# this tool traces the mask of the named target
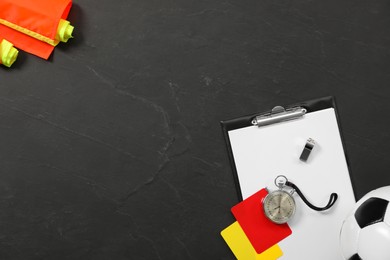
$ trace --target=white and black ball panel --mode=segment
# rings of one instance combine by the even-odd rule
[[[390,226],[390,202],[385,213],[384,222],[388,225]]]
[[[386,211],[389,203],[388,200],[376,197],[371,197],[364,201],[356,210],[354,215],[357,222],[359,226],[363,229],[363,228],[376,223],[385,221],[384,220]]]
[[[375,197],[384,199],[388,201],[390,201],[390,186],[385,186],[371,191],[366,194],[361,198],[358,200],[350,214],[353,214],[358,207],[362,204],[368,199],[372,197]]]
[[[353,209],[343,223],[340,233],[340,240],[341,250],[345,260],[390,260],[390,186],[386,186],[372,191],[363,196],[355,205]]]
[[[390,201],[390,186],[385,186],[371,191],[369,192],[360,199],[356,205],[356,207],[357,207],[369,198],[374,197],[381,198]]]
[[[357,254],[355,254],[348,259],[349,260],[362,260],[362,258]]]
[[[390,252],[390,243],[389,245],[390,237],[390,226],[383,222],[379,222],[372,225],[367,226],[360,231],[358,245],[358,251],[359,256],[363,259],[384,260],[389,260]]]
[[[340,240],[342,244],[341,248],[343,256],[347,259],[354,259],[349,257],[351,257],[358,252],[358,244],[359,234],[361,230],[354,217],[354,215],[350,215],[343,223],[343,226],[340,233]]]

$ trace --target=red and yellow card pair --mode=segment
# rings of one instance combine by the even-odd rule
[[[277,243],[284,239],[292,233],[290,227],[286,224],[279,225],[274,223],[267,219],[263,211],[262,201],[268,193],[266,189],[262,189],[238,204],[234,206],[231,210],[237,221],[222,231],[221,234],[227,244],[230,248],[238,260],[275,260],[279,258],[283,255],[282,251]]]

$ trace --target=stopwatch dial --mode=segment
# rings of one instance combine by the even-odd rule
[[[283,190],[279,190],[271,193],[266,196],[263,202],[264,212],[268,219],[275,223],[280,224],[286,223],[294,215],[295,211],[295,207],[296,207],[294,199],[291,194]]]

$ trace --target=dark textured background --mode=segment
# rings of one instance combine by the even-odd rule
[[[269,109],[275,105],[283,105],[329,95],[335,96],[356,190],[359,197],[372,189],[390,184],[389,136],[390,92],[390,2],[382,0],[362,1],[247,0],[237,1],[152,0],[134,1],[75,0],[69,19],[75,26],[74,39],[57,47],[49,62],[23,52],[11,69],[0,68],[0,259],[234,259],[232,254],[218,233],[234,221],[229,209],[238,201],[219,121]]]

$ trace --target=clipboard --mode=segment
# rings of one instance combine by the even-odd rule
[[[310,202],[320,205],[325,205],[331,193],[336,192],[339,196],[338,200],[332,208],[324,212],[314,211],[307,207],[299,197],[295,196],[297,207],[295,215],[288,223],[292,230],[292,234],[278,244],[284,254],[280,259],[301,259],[334,260],[343,259],[339,247],[339,234],[343,221],[356,202],[353,186],[350,175],[348,160],[345,150],[334,97],[324,97],[283,107],[276,107],[272,110],[261,113],[257,113],[230,120],[220,121],[227,147],[230,162],[239,199],[243,200],[265,187],[272,191],[277,189],[274,183],[276,176],[284,175],[301,189]],[[309,138],[315,139],[316,144],[310,153],[307,161],[301,161],[300,157]]]

